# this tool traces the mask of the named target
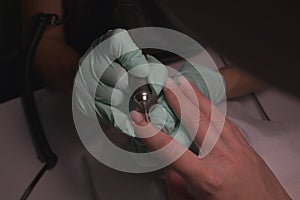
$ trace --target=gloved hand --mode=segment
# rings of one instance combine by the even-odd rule
[[[136,86],[135,82],[138,82],[144,79],[149,82],[153,92],[159,95],[167,75],[167,70],[160,64],[151,64],[152,63],[160,63],[156,59],[150,56],[145,57],[140,49],[135,44],[126,30],[120,29],[116,29],[107,33],[92,44],[90,48],[80,60],[79,69],[77,74],[75,87],[77,87],[73,95],[73,103],[83,114],[88,115],[93,114],[95,109],[99,119],[112,123],[114,126],[130,136],[135,136],[133,128],[129,119],[129,112],[125,113],[128,109],[128,105],[121,105],[128,101],[134,90],[132,86]],[[93,94],[96,89],[96,95]],[[151,62],[149,65],[148,59]]]

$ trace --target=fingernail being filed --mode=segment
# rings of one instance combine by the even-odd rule
[[[134,111],[131,112],[130,115],[134,123],[139,123],[145,120],[143,115],[140,113],[134,110]]]
[[[139,138],[147,138],[155,136],[160,130],[157,129],[152,126],[151,127],[151,123],[146,122],[144,117],[143,114],[140,113],[136,111],[132,111],[130,114],[132,120],[134,124],[133,124],[135,131],[136,136]]]

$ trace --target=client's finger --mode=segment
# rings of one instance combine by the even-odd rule
[[[200,110],[187,98],[185,96],[182,92],[178,86],[172,79],[168,78],[165,83],[164,92],[168,103],[178,118],[182,121],[184,125],[189,131],[193,133],[197,133],[199,127],[200,115]]]
[[[216,112],[214,113],[219,115],[217,116],[220,117],[224,118],[224,115],[219,111],[217,109],[211,102],[208,98],[204,96],[198,88],[192,83],[188,81],[185,77],[181,76],[179,78],[179,86],[181,90],[187,98],[203,112],[207,115],[208,118],[212,118],[211,117],[212,112]]]
[[[232,144],[234,139],[238,139],[242,142],[244,142],[244,139],[239,135],[235,134],[235,131],[234,131],[231,123],[225,116],[208,98],[204,96],[198,88],[192,83],[182,76],[180,77],[179,78],[179,87],[185,96],[195,105],[199,106],[200,110],[200,111],[205,113],[209,120],[214,126],[214,127],[220,134],[222,131],[221,137],[227,141]]]
[[[171,167],[175,170],[180,174],[184,176],[193,176],[194,173],[202,169],[200,162],[201,162],[195,154],[194,154],[170,136],[163,132],[158,130],[149,123],[145,121],[143,115],[133,110],[130,114],[133,121],[133,126],[135,130],[137,136],[141,136],[143,138],[142,141],[147,145],[149,149],[155,152],[163,161],[171,163]],[[146,138],[145,135],[150,135],[151,137]],[[189,163],[189,165],[186,164]]]
[[[165,95],[168,103],[176,115],[181,121],[186,129],[187,129],[189,133],[192,138],[195,138],[195,141],[198,146],[202,146],[201,145],[207,133],[210,123],[209,125],[209,120],[205,114],[200,111],[198,107],[191,102],[183,93],[176,83],[171,79],[167,79],[164,90]],[[210,130],[214,131],[213,129]]]

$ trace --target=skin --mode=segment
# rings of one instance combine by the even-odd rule
[[[48,26],[45,31],[38,46],[33,62],[35,70],[39,75],[40,79],[47,85],[53,88],[66,92],[71,92],[73,85],[73,80],[75,76],[76,70],[80,56],[78,52],[69,46],[67,45],[65,33],[63,25],[55,27]],[[28,34],[32,23],[31,20],[35,15],[41,12],[48,13],[56,13],[60,19],[63,19],[63,13],[62,9],[61,0],[38,0],[40,1],[32,0],[22,0],[23,16],[23,23],[24,35]]]
[[[168,160],[171,154],[177,152],[172,149],[184,149],[184,153],[181,157],[171,164],[167,172],[170,199],[211,199],[215,200],[250,199],[291,199],[263,160],[251,147],[236,127],[230,120],[226,119],[222,129],[217,129],[218,118],[223,116],[199,90],[185,79],[181,77],[179,85],[170,79],[167,80],[164,90],[167,100],[174,112],[181,120],[186,129],[191,133],[196,133],[195,144],[200,147],[207,132],[212,114],[212,108],[217,113],[212,120],[213,129],[210,134],[221,133],[220,137],[211,152],[205,157],[200,159],[194,154],[179,143],[175,143],[172,148],[158,155],[161,159]],[[134,110],[131,114],[134,127],[138,136],[144,137],[149,134],[153,136],[141,139],[152,151],[160,149],[171,141],[172,137],[154,128],[150,123],[145,121],[143,116]],[[195,93],[197,98],[193,98]]]
[[[250,94],[252,92],[260,91],[261,90],[266,88],[267,84],[262,81],[258,79],[257,79],[248,73],[236,67],[231,65],[231,66],[224,68],[221,69],[220,72],[225,80],[226,84],[226,91],[227,99],[230,99]]]

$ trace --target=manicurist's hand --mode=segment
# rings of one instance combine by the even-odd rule
[[[81,59],[74,86],[73,94],[74,106],[82,112],[86,116],[92,116],[96,109],[97,116],[100,120],[110,123],[123,132],[134,137],[134,130],[128,117],[128,107],[127,103],[137,88],[134,87],[140,87],[139,82],[151,82],[158,83],[156,87],[153,87],[153,91],[157,94],[159,94],[167,77],[167,71],[163,65],[152,56],[144,56],[141,49],[137,47],[130,35],[125,29],[115,29],[108,32],[93,43],[90,48]]]
[[[175,142],[171,149],[157,155],[162,159],[166,160],[170,159],[172,153],[177,152],[183,149],[186,151],[176,161],[171,164],[167,172],[170,199],[231,199],[281,199],[290,199],[290,198],[264,161],[250,146],[237,128],[226,117],[224,125],[219,129],[220,121],[223,116],[199,90],[182,77],[180,77],[178,85],[169,78],[166,82],[164,92],[169,105],[180,120],[189,133],[196,134],[194,142],[199,147],[205,143],[204,139],[208,134],[218,136],[220,136],[213,148],[206,156],[198,157],[180,144]],[[160,149],[174,139],[163,132],[158,130],[144,119],[140,113],[133,111],[131,116],[136,134],[141,136],[144,143],[153,151]],[[153,136],[146,138],[147,135]],[[200,147],[200,156],[202,152]],[[153,135],[157,130],[157,134]]]

